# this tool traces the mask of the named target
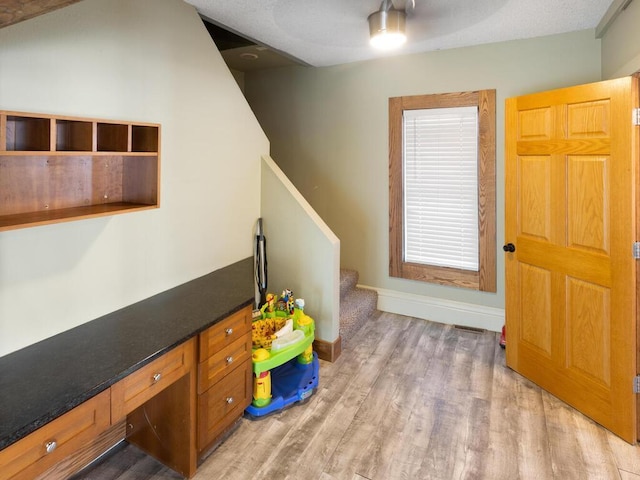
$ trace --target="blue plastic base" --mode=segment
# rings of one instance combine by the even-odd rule
[[[297,363],[297,357],[271,370],[272,399],[270,403],[263,407],[257,407],[250,405],[245,411],[249,417],[261,417],[281,410],[298,402],[302,402],[308,399],[315,391],[318,385],[319,375],[319,365],[317,354],[313,351],[313,359],[311,363],[306,365]]]

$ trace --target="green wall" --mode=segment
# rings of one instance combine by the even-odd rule
[[[271,143],[271,156],[341,240],[341,266],[359,270],[361,284],[403,295],[448,300],[499,309],[504,309],[504,267],[501,247],[504,241],[504,98],[533,92],[601,80],[600,41],[595,39],[593,30],[567,34],[419,54],[392,57],[370,61],[322,68],[290,67],[245,74],[245,95]],[[388,98],[395,96],[476,90],[497,89],[497,203],[498,293],[491,294],[392,278],[388,274]]]

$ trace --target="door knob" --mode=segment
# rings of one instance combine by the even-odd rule
[[[515,252],[516,249],[514,244],[512,243],[508,243],[503,246],[503,250],[506,252]]]

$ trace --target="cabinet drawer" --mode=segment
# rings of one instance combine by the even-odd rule
[[[246,334],[229,345],[219,352],[213,355],[204,362],[200,363],[198,367],[198,393],[203,393],[226,375],[251,358],[252,343],[250,334]]]
[[[120,419],[141,405],[161,391],[188,373],[194,364],[195,349],[195,338],[168,352],[144,367],[133,373],[111,387],[112,395],[111,415],[114,420]]]
[[[98,436],[110,426],[110,391],[106,390],[53,421],[47,424],[21,440],[0,452],[0,477],[4,480],[32,479],[73,453],[82,446]]]
[[[206,392],[198,397],[198,450],[202,451],[223,432],[226,427],[233,423],[250,403],[252,398],[252,373],[251,368],[252,364],[249,359],[231,372]]]
[[[237,340],[247,333],[251,331],[252,311],[251,306],[247,306],[224,320],[214,325],[200,334],[199,339],[199,362],[205,361],[210,357]]]

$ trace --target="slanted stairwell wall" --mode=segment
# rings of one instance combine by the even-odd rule
[[[340,241],[313,209],[269,156],[263,156],[261,164],[261,214],[264,232],[267,242],[268,280],[268,291],[279,295],[285,287],[291,289],[296,298],[305,298],[305,312],[316,321],[316,338],[329,343],[337,341],[339,337],[339,303]]]

